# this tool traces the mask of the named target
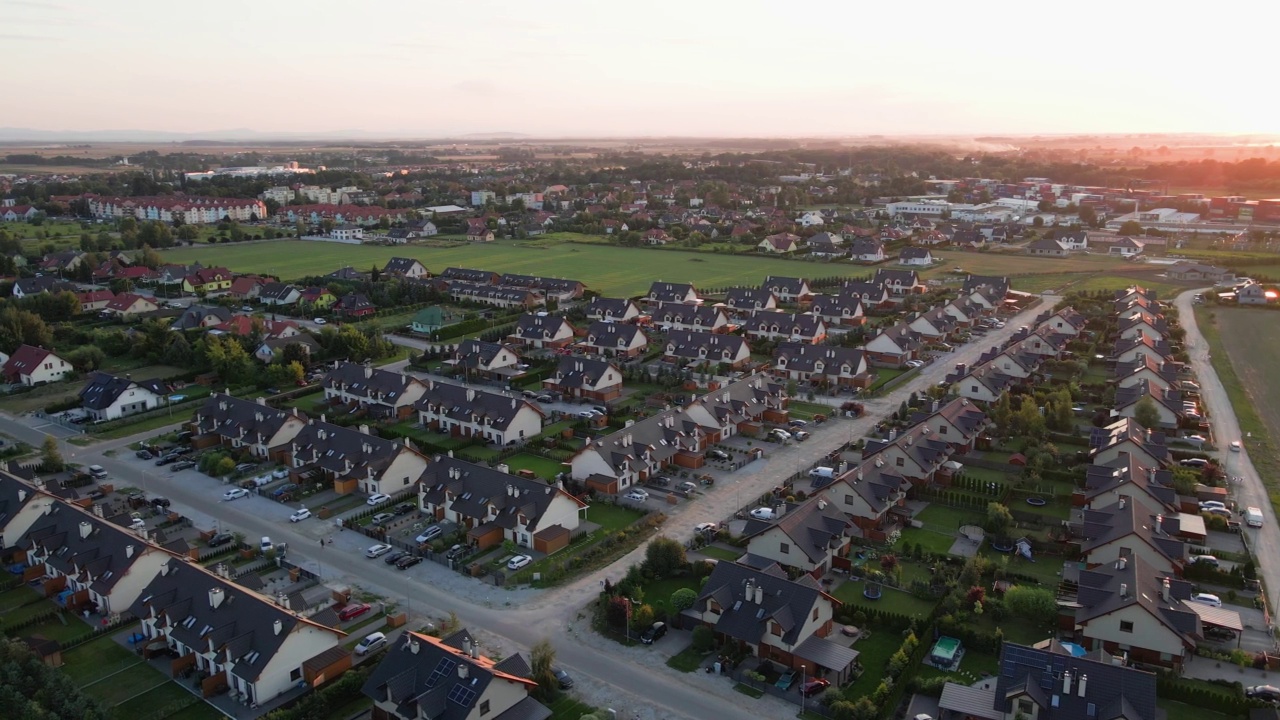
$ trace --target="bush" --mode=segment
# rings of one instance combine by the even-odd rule
[[[705,625],[698,625],[692,632],[692,644],[695,651],[705,653],[712,651],[716,645],[715,633],[711,628]]]

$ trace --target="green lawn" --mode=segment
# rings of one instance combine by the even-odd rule
[[[866,276],[869,269],[863,266],[771,258],[750,255],[629,248],[562,241],[585,237],[561,232],[535,242],[504,240],[489,244],[439,248],[421,246],[359,246],[292,240],[248,244],[201,246],[163,251],[164,261],[226,266],[234,271],[268,273],[289,280],[328,273],[347,264],[363,269],[375,264],[382,265],[393,256],[415,257],[435,273],[449,266],[482,268],[495,271],[576,278],[608,296],[632,296],[642,294],[654,280],[689,282],[705,287],[759,284],[766,275],[797,276]],[[1060,261],[989,253],[951,254],[970,272],[984,274],[1060,273],[1066,271],[1103,271],[1126,266],[1119,260],[1097,256],[1084,256]]]
[[[45,623],[21,629],[21,634],[25,637],[37,637],[54,640],[64,643],[71,640],[76,639],[86,634],[91,628],[77,616],[67,613],[64,614],[65,624],[57,619]]]
[[[831,594],[847,605],[889,611],[916,617],[927,617],[933,610],[936,605],[936,601],[920,599],[907,592],[889,587],[882,587],[882,597],[875,601],[863,596],[866,581],[847,580],[839,585]],[[863,661],[864,667],[873,667]]]
[[[858,661],[865,670],[862,675],[844,689],[843,696],[847,698],[855,698],[871,695],[883,678],[883,671],[890,657],[902,646],[903,638],[899,633],[882,630],[873,630],[871,637],[858,640],[853,647],[859,654]]]
[[[937,503],[931,503],[914,518],[923,523],[926,528],[946,532],[955,532],[961,526],[967,524],[981,524],[983,520],[982,515],[974,511],[950,507]]]
[[[696,652],[691,644],[690,646],[669,658],[667,662],[667,666],[685,673],[697,671],[701,667],[701,663],[705,660],[709,653]]]
[[[561,472],[566,470],[565,466],[556,460],[526,453],[520,453],[503,460],[509,466],[509,472],[516,474],[520,470],[529,470],[535,473],[538,477],[549,480],[553,479]]]
[[[636,598],[652,606],[657,614],[665,613],[674,614],[670,601],[672,595],[678,590],[688,588],[697,591],[700,586],[698,580],[690,576],[681,578],[673,578],[651,581],[642,585],[643,595]]]
[[[63,653],[63,671],[78,684],[83,686],[109,676],[113,673],[141,662],[138,657],[108,637],[103,637]]]
[[[167,682],[165,676],[140,659],[136,658],[137,664],[101,680],[84,686],[87,692],[107,704],[115,706],[140,694],[156,688]]]
[[[644,516],[642,512],[618,505],[602,504],[593,505],[586,509],[585,516],[586,520],[600,525],[602,529],[609,531],[621,530]]]
[[[708,557],[730,562],[734,562],[744,554],[745,550],[732,550],[715,546],[707,546],[695,551]]]
[[[552,712],[549,720],[579,720],[583,715],[593,713],[596,709],[585,704],[568,694],[562,693],[557,699],[547,705]]]
[[[981,679],[984,673],[994,675],[999,672],[999,657],[977,652],[966,648],[958,670],[954,672],[943,671],[928,665],[924,665],[919,669],[918,676],[922,679],[934,677],[945,677],[964,684],[969,685]]]
[[[280,403],[284,407],[290,407],[295,408],[305,413],[310,416],[317,416],[326,410],[323,390],[302,395]]]
[[[144,717],[161,709],[183,701],[193,702],[197,705],[205,706],[210,711],[217,712],[213,708],[209,707],[189,690],[180,686],[175,681],[169,681],[144,694],[117,704],[113,713],[117,720],[133,720],[140,717]]]
[[[0,617],[4,616],[11,611],[17,608],[34,602],[41,599],[41,595],[32,588],[24,584],[22,584],[0,594]]]
[[[1157,705],[1166,711],[1166,720],[1239,720],[1240,716],[1229,715],[1182,703],[1166,699],[1157,699]]]
[[[225,715],[203,700],[176,713],[170,715],[164,720],[225,720]],[[344,715],[334,720],[345,720],[351,715]],[[364,698],[367,702],[372,703],[370,699]]]

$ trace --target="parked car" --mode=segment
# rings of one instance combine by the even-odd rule
[[[1230,520],[1232,516],[1231,512],[1224,508],[1201,508],[1201,514],[1215,515],[1224,519]]]
[[[510,559],[507,564],[507,569],[513,571],[518,570],[528,565],[532,562],[532,558],[530,556],[521,554]]]
[[[390,496],[382,493],[375,493],[366,500],[368,506],[375,506],[390,500]]]
[[[223,500],[230,501],[247,496],[249,493],[246,489],[237,487],[226,490],[223,495]]]
[[[416,565],[423,561],[423,557],[418,555],[409,554],[402,557],[396,561],[395,566],[398,570],[403,570]]]
[[[770,432],[777,440],[782,441],[790,440],[792,437],[790,433],[780,428],[773,428]]]
[[[591,419],[597,416],[591,411],[581,411],[577,413],[577,417],[585,419]]]
[[[666,487],[670,485],[671,479],[665,476],[657,476],[650,479],[650,484],[661,487]]]
[[[393,549],[391,545],[381,543],[370,546],[366,551],[366,557],[371,558],[377,558],[389,552]]]
[[[1184,467],[1202,469],[1208,465],[1208,460],[1203,458],[1189,458],[1179,461],[1179,464]]]
[[[643,644],[652,644],[666,634],[667,630],[667,626],[665,622],[654,622],[649,628],[645,630],[640,639]]]
[[[804,420],[800,419],[791,419],[788,424],[791,427],[797,428],[801,428],[806,427],[808,423]]]
[[[257,467],[257,463],[241,463],[236,465],[234,470],[238,473],[245,473],[251,471]]]
[[[676,490],[678,490],[687,493],[691,493],[697,490],[697,485],[690,481],[683,481],[676,486]]]
[[[777,518],[775,511],[771,508],[765,507],[759,507],[750,511],[750,516],[756,520],[771,521]]]
[[[386,645],[387,640],[385,634],[381,632],[375,632],[365,637],[355,648],[355,655],[362,656],[374,652]]]
[[[172,465],[170,469],[171,472],[177,472],[195,467],[196,463],[194,461],[186,460],[182,460]]]
[[[1234,440],[1230,442],[1229,447],[1230,451],[1235,452],[1239,452],[1241,449],[1241,442],[1238,440]]]
[[[926,364],[922,361],[917,359],[913,359],[905,362],[905,367],[912,369],[919,368]]]
[[[793,670],[788,672],[781,674],[775,683],[775,687],[785,691],[790,689],[797,679],[798,673]]]
[[[1190,560],[1192,563],[1208,565],[1216,568],[1219,567],[1219,560],[1214,555],[1202,554],[1200,555],[1195,555],[1191,556]]]
[[[1200,592],[1191,596],[1190,601],[1208,605],[1213,607],[1220,608],[1222,603],[1219,597],[1213,594]]]
[[[415,542],[419,544],[427,543],[439,537],[443,534],[443,529],[438,525],[431,525],[415,538]]]
[[[1246,697],[1266,700],[1272,702],[1280,702],[1280,688],[1270,685],[1258,685],[1248,687],[1245,691]]]
[[[695,533],[700,534],[704,534],[714,532],[718,529],[718,524],[711,522],[703,522],[695,526]]]
[[[325,325],[327,322],[325,318],[317,317],[313,319],[314,323],[318,325]]]
[[[574,681],[572,678],[564,669],[553,667],[552,671],[561,689],[571,689],[574,685]]]
[[[396,516],[401,516],[412,512],[416,507],[411,503],[402,503],[394,507],[392,513]]]
[[[404,551],[394,551],[387,555],[383,562],[389,565],[393,565],[398,562],[402,558],[409,554]]]
[[[169,499],[162,497],[155,497],[150,500],[150,504],[158,510],[166,510],[171,506],[171,502]]]
[[[1226,628],[1218,626],[1205,625],[1203,629],[1206,637],[1213,640],[1224,641],[1233,641],[1237,638],[1235,632]]]
[[[151,452],[145,449],[141,449],[136,452],[135,455],[138,459],[145,460],[150,460],[154,457]]]
[[[290,515],[289,521],[296,523],[311,517],[311,511],[306,508],[301,508]]]
[[[640,502],[646,502],[649,498],[649,494],[644,490],[636,488],[632,490],[625,495],[626,499],[632,500]]]
[[[727,453],[721,450],[715,448],[711,448],[706,451],[706,455],[714,459],[722,461],[727,461],[731,459],[731,456]]]
[[[798,430],[793,433],[793,438],[798,442],[802,442],[808,439],[811,435],[808,431]]]
[[[825,690],[830,686],[830,681],[823,678],[815,678],[806,682],[801,689],[801,694],[805,697],[812,697]]]
[[[459,544],[455,544],[445,554],[446,559],[452,560],[460,558],[466,553],[466,546]]]
[[[210,537],[207,543],[208,547],[213,548],[222,546],[231,542],[234,540],[233,534],[226,532],[220,532]]]
[[[371,519],[371,525],[380,525],[390,520],[394,519],[395,515],[388,512],[375,514]]]
[[[345,606],[338,612],[338,616],[341,621],[348,621],[358,617],[368,612],[372,609],[371,605],[364,603],[353,603]]]
[[[1209,500],[1205,501],[1200,501],[1199,506],[1201,510],[1205,510],[1211,508],[1227,509],[1226,505],[1223,502],[1215,500]]]
[[[94,464],[88,467],[88,474],[95,480],[100,481],[108,477],[108,472],[102,466]]]

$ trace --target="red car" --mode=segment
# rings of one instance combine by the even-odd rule
[[[350,604],[341,609],[338,614],[340,621],[346,621],[351,620],[358,617],[371,610],[371,605],[364,603]]]
[[[831,684],[829,680],[821,678],[816,678],[806,682],[801,688],[801,692],[804,697],[811,697],[819,693],[828,688]]]

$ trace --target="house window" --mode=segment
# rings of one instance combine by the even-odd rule
[[[854,503],[853,495],[849,494],[844,496],[844,504],[849,505],[855,504]]]
[[[479,710],[481,716],[487,715],[490,711],[490,700],[485,700],[480,703]]]
[[[819,610],[816,606],[813,610],[812,616],[812,620],[816,621],[818,619],[819,615]]]
[[[1029,700],[1023,699],[1018,700],[1018,712],[1024,715],[1031,716],[1034,711],[1033,703]]]
[[[1123,619],[1120,623],[1120,631],[1123,632],[1132,633],[1134,630],[1134,623],[1131,621],[1123,621]]]
[[[905,463],[905,459],[900,457],[895,459],[895,465],[898,467],[904,467]]]
[[[781,625],[775,622],[771,622],[771,634],[780,637],[782,634],[782,629]]]
[[[938,431],[940,435],[946,435],[948,430],[949,429],[945,426],[941,426]]]
[[[295,681],[300,680],[302,676],[302,672],[301,668],[296,668],[291,671],[290,676],[290,681]]]
[[[789,544],[785,543],[780,543],[780,552],[783,554],[789,554]]]

